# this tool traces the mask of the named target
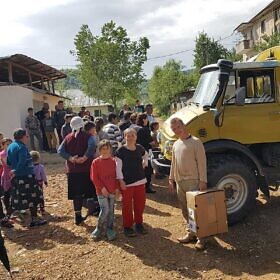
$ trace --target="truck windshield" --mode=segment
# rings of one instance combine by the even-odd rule
[[[208,106],[212,105],[212,104],[217,93],[219,81],[218,82],[219,70],[215,70],[213,71],[207,72],[202,74],[199,81],[193,97],[192,102],[201,106],[210,105]]]

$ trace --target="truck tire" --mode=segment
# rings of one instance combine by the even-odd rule
[[[209,188],[224,189],[225,191],[228,220],[228,224],[232,225],[242,220],[255,205],[256,193],[256,178],[251,166],[238,157],[233,155],[208,154],[208,182]]]

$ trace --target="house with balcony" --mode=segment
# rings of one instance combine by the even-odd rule
[[[247,22],[242,23],[234,30],[241,35],[241,39],[236,46],[236,53],[243,55],[243,60],[247,60],[252,57],[258,53],[254,50],[254,47],[261,39],[263,35],[271,35],[275,32],[280,32],[280,0],[275,0],[271,2],[255,16]]]

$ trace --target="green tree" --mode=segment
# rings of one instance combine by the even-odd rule
[[[56,81],[55,88],[58,92],[62,94],[65,91],[69,89],[81,89],[81,84],[79,75],[79,70],[77,69],[63,69],[59,70],[61,71],[67,75],[68,76],[64,79],[59,79],[61,80]]]
[[[63,96],[67,98],[64,103],[65,103],[66,106],[70,106],[72,105],[72,101],[74,97],[73,95],[69,94],[68,90],[71,89],[81,89],[81,84],[79,76],[79,70],[77,69],[63,69],[59,70],[61,71],[67,75],[68,76],[64,79],[57,80],[55,83],[55,91],[59,93],[59,95]]]
[[[194,60],[194,65],[196,69],[200,69],[206,65],[210,64],[215,63],[221,58],[225,58],[229,55],[229,51],[222,45],[217,41],[216,41],[212,38],[209,37],[206,32],[202,32],[196,37],[195,41]]]
[[[226,48],[220,43],[212,38],[209,37],[206,32],[202,32],[196,37],[195,42],[196,43],[194,53],[194,65],[196,68],[198,70],[205,66],[209,64],[215,63],[220,59],[225,58],[223,59],[228,59],[232,61],[238,61],[242,60],[242,56],[241,55],[237,55],[235,49],[230,50]]]
[[[170,104],[173,102],[177,95],[183,92],[196,85],[197,81],[197,75],[193,73],[187,74],[183,72],[183,67],[181,63],[171,58],[163,67],[155,66],[152,77],[149,82],[148,87],[148,91],[149,99],[154,105],[156,109],[160,115],[168,115],[170,108]]]
[[[280,45],[280,34],[279,32],[275,32],[271,35],[266,35],[266,34],[262,36],[260,42],[257,43],[254,47],[254,49],[258,52],[260,52],[272,47]]]
[[[237,54],[235,49],[233,48],[230,50],[228,50],[228,55],[227,53],[226,59],[228,59],[234,62],[237,61],[242,61],[242,56],[241,54]]]
[[[80,30],[74,39],[75,51],[72,52],[80,63],[79,67],[82,87],[83,91],[88,95],[97,99],[111,103],[116,111],[121,102],[127,98],[137,99],[139,89],[144,77],[142,66],[147,59],[147,51],[149,47],[149,42],[146,37],[142,37],[137,41],[133,41],[129,38],[125,29],[111,21],[105,24],[102,28],[100,36],[94,36],[87,25],[82,25]]]

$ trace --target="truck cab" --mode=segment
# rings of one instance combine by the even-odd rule
[[[280,64],[270,49],[257,57],[255,61],[233,63],[226,60],[220,60],[215,64],[207,66],[201,69],[201,76],[192,100],[186,106],[168,118],[164,123],[159,136],[161,151],[153,154],[152,163],[154,168],[162,173],[169,174],[172,146],[176,138],[170,127],[171,118],[180,117],[186,125],[191,134],[201,139],[204,144],[207,158],[208,188],[225,189],[229,225],[235,223],[246,216],[255,204],[255,200],[259,189],[269,197],[269,185],[277,189],[280,179]],[[272,51],[280,54],[278,47]]]

